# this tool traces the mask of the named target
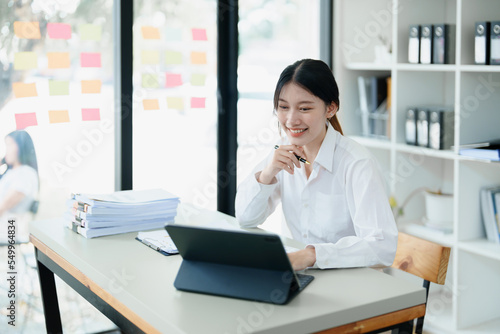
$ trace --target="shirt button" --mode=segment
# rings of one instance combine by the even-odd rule
[[[306,203],[302,206],[304,206],[304,208],[308,208],[308,204]]]

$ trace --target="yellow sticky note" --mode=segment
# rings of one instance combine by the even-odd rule
[[[207,64],[206,53],[204,52],[191,52],[191,63],[194,64]]]
[[[159,103],[158,99],[144,99],[143,102],[143,106],[144,110],[158,110],[159,108]]]
[[[144,39],[160,39],[160,33],[158,28],[150,26],[142,26],[141,29],[142,35]]]
[[[64,123],[69,122],[69,115],[68,110],[49,110],[49,123]]]
[[[191,77],[191,85],[196,86],[204,86],[205,84],[206,79],[206,75],[202,74],[192,74]]]
[[[82,40],[89,40],[100,41],[101,39],[102,32],[102,28],[100,25],[90,24],[83,24],[79,26],[79,32],[81,41]]]
[[[169,109],[185,110],[184,109],[184,103],[183,98],[177,97],[167,97],[167,105]]]
[[[166,65],[169,65],[182,64],[182,54],[181,52],[173,51],[169,51],[167,50],[165,54],[165,61]]]
[[[28,97],[32,97],[37,96],[36,84],[34,83],[29,83],[15,82],[17,83],[13,83],[13,91],[16,98]]]
[[[142,87],[145,88],[159,88],[159,84],[157,76],[155,74],[147,73],[143,73],[142,76]]]
[[[25,39],[40,39],[41,37],[39,25],[39,22],[27,22],[15,21],[14,24],[14,32],[17,37]]]
[[[144,64],[151,64],[149,65],[159,64],[160,62],[160,56],[159,51],[143,50],[141,53],[141,63]]]
[[[70,66],[70,57],[69,52],[49,52],[47,53],[48,61],[48,68],[50,69],[65,68],[69,68]]]
[[[69,95],[69,81],[49,80],[49,94],[50,96],[61,95]]]
[[[36,52],[17,52],[14,56],[14,69],[17,70],[24,70],[33,69],[37,68],[37,57],[35,53]]]
[[[100,93],[101,91],[101,87],[102,85],[101,80],[82,80],[81,83],[81,93],[84,94],[93,94]]]

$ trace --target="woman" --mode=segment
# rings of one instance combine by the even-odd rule
[[[274,108],[281,128],[286,134],[287,140],[270,154],[239,187],[236,198],[236,217],[242,227],[255,227],[264,222],[281,200],[285,220],[294,238],[308,245],[305,249],[288,254],[294,270],[301,270],[308,267],[329,268],[391,265],[395,256],[398,232],[375,160],[364,147],[343,135],[336,114],[339,108],[339,96],[338,87],[331,71],[325,63],[319,60],[303,59],[289,66],[283,71],[277,84],[274,96]],[[310,164],[299,162],[298,157],[307,160]]]
[[[10,132],[5,138],[6,150],[6,154],[0,163],[0,165],[6,165],[7,169],[0,179],[0,212],[2,231],[0,231],[0,235],[5,235],[7,230],[5,225],[8,219],[15,219],[19,229],[16,233],[16,239],[20,240],[28,238],[27,221],[25,214],[29,212],[34,201],[36,199],[39,187],[39,179],[36,155],[32,139],[25,130]]]

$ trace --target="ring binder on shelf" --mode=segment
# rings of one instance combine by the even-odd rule
[[[454,143],[454,112],[451,110],[436,109],[430,111],[429,116],[430,119],[429,124],[429,147],[435,149],[444,150],[449,149]]]
[[[420,39],[421,29],[420,25],[410,25],[409,28],[409,38],[408,59],[409,63],[419,63],[420,61]]]
[[[429,114],[428,110],[423,109],[419,109],[418,111],[417,124],[417,140],[418,146],[424,147],[428,147],[429,145]]]
[[[453,64],[455,61],[455,26],[450,24],[435,24],[433,30],[433,48],[432,55],[433,53],[432,63],[437,64]]]
[[[475,64],[486,65],[490,65],[490,22],[486,21],[481,22],[475,22],[475,49],[474,58]]]
[[[433,25],[429,24],[421,26],[420,50],[420,63],[425,64],[432,64],[433,44]]]
[[[417,109],[415,108],[408,108],[406,114],[406,122],[405,126],[406,142],[409,145],[417,145],[417,130],[416,126],[417,116]]]
[[[490,64],[493,65],[500,65],[500,21],[493,21],[495,22],[491,22],[491,32],[490,37],[491,35],[490,48]]]

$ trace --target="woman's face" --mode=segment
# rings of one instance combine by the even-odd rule
[[[8,136],[5,139],[6,147],[6,151],[5,160],[7,164],[12,166],[15,165],[19,164],[19,148],[17,144],[14,139]]]
[[[319,147],[324,139],[326,132],[326,119],[332,117],[336,110],[336,106],[333,104],[327,107],[321,99],[294,83],[287,83],[281,90],[279,97],[277,112],[277,117],[291,144],[299,146],[304,146]]]

